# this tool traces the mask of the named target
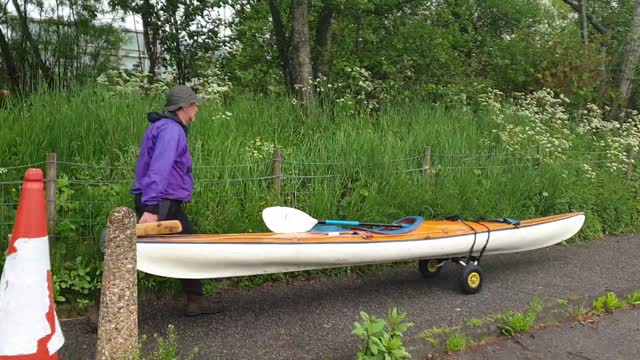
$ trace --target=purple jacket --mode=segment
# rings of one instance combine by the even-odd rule
[[[190,201],[194,186],[194,181],[192,171],[192,161],[187,140],[187,128],[174,113],[148,113],[148,119],[151,124],[147,127],[140,147],[139,156],[136,167],[134,184],[131,190],[131,194],[140,195],[146,211],[157,214],[157,205],[164,199],[184,201]]]

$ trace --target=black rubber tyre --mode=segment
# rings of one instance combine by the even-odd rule
[[[432,278],[438,275],[442,267],[437,265],[441,264],[441,260],[435,259],[429,259],[427,260],[419,260],[418,264],[418,268],[420,272],[424,278]]]
[[[474,294],[480,291],[482,287],[482,272],[481,268],[477,265],[470,264],[464,267],[460,279],[460,284],[463,292],[467,294]]]

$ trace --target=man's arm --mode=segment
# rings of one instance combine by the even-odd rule
[[[180,138],[180,133],[174,129],[171,123],[167,123],[158,133],[148,172],[148,176],[147,180],[143,186],[142,202],[144,206],[144,212],[157,215],[158,213],[158,206],[166,189],[170,173],[177,155]],[[141,217],[141,224],[143,219]]]

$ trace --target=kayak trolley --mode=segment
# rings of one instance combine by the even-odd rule
[[[450,262],[458,264],[462,266],[462,270],[459,277],[459,285],[463,293],[470,294],[474,294],[480,291],[482,287],[483,274],[479,262],[489,243],[491,234],[491,229],[480,221],[471,221],[486,229],[487,235],[486,240],[477,257],[473,255],[477,240],[478,231],[458,216],[453,216],[446,219],[452,221],[459,221],[473,231],[474,237],[473,243],[466,257],[455,257],[443,259],[426,259],[418,261],[418,269],[424,278],[432,278],[438,275],[446,262]],[[488,220],[487,222],[500,222],[509,224],[517,228],[521,223],[517,220],[506,218]]]

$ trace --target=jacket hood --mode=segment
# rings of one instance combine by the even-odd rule
[[[172,112],[151,112],[147,114],[147,118],[150,123],[154,123],[160,120],[165,119],[170,119],[175,121],[184,129],[185,133],[187,132],[187,128],[185,124],[179,118],[176,113]]]
[[[174,120],[182,124],[182,123],[176,113],[172,112],[151,112],[147,114],[148,122],[153,123],[162,119],[169,118]]]

